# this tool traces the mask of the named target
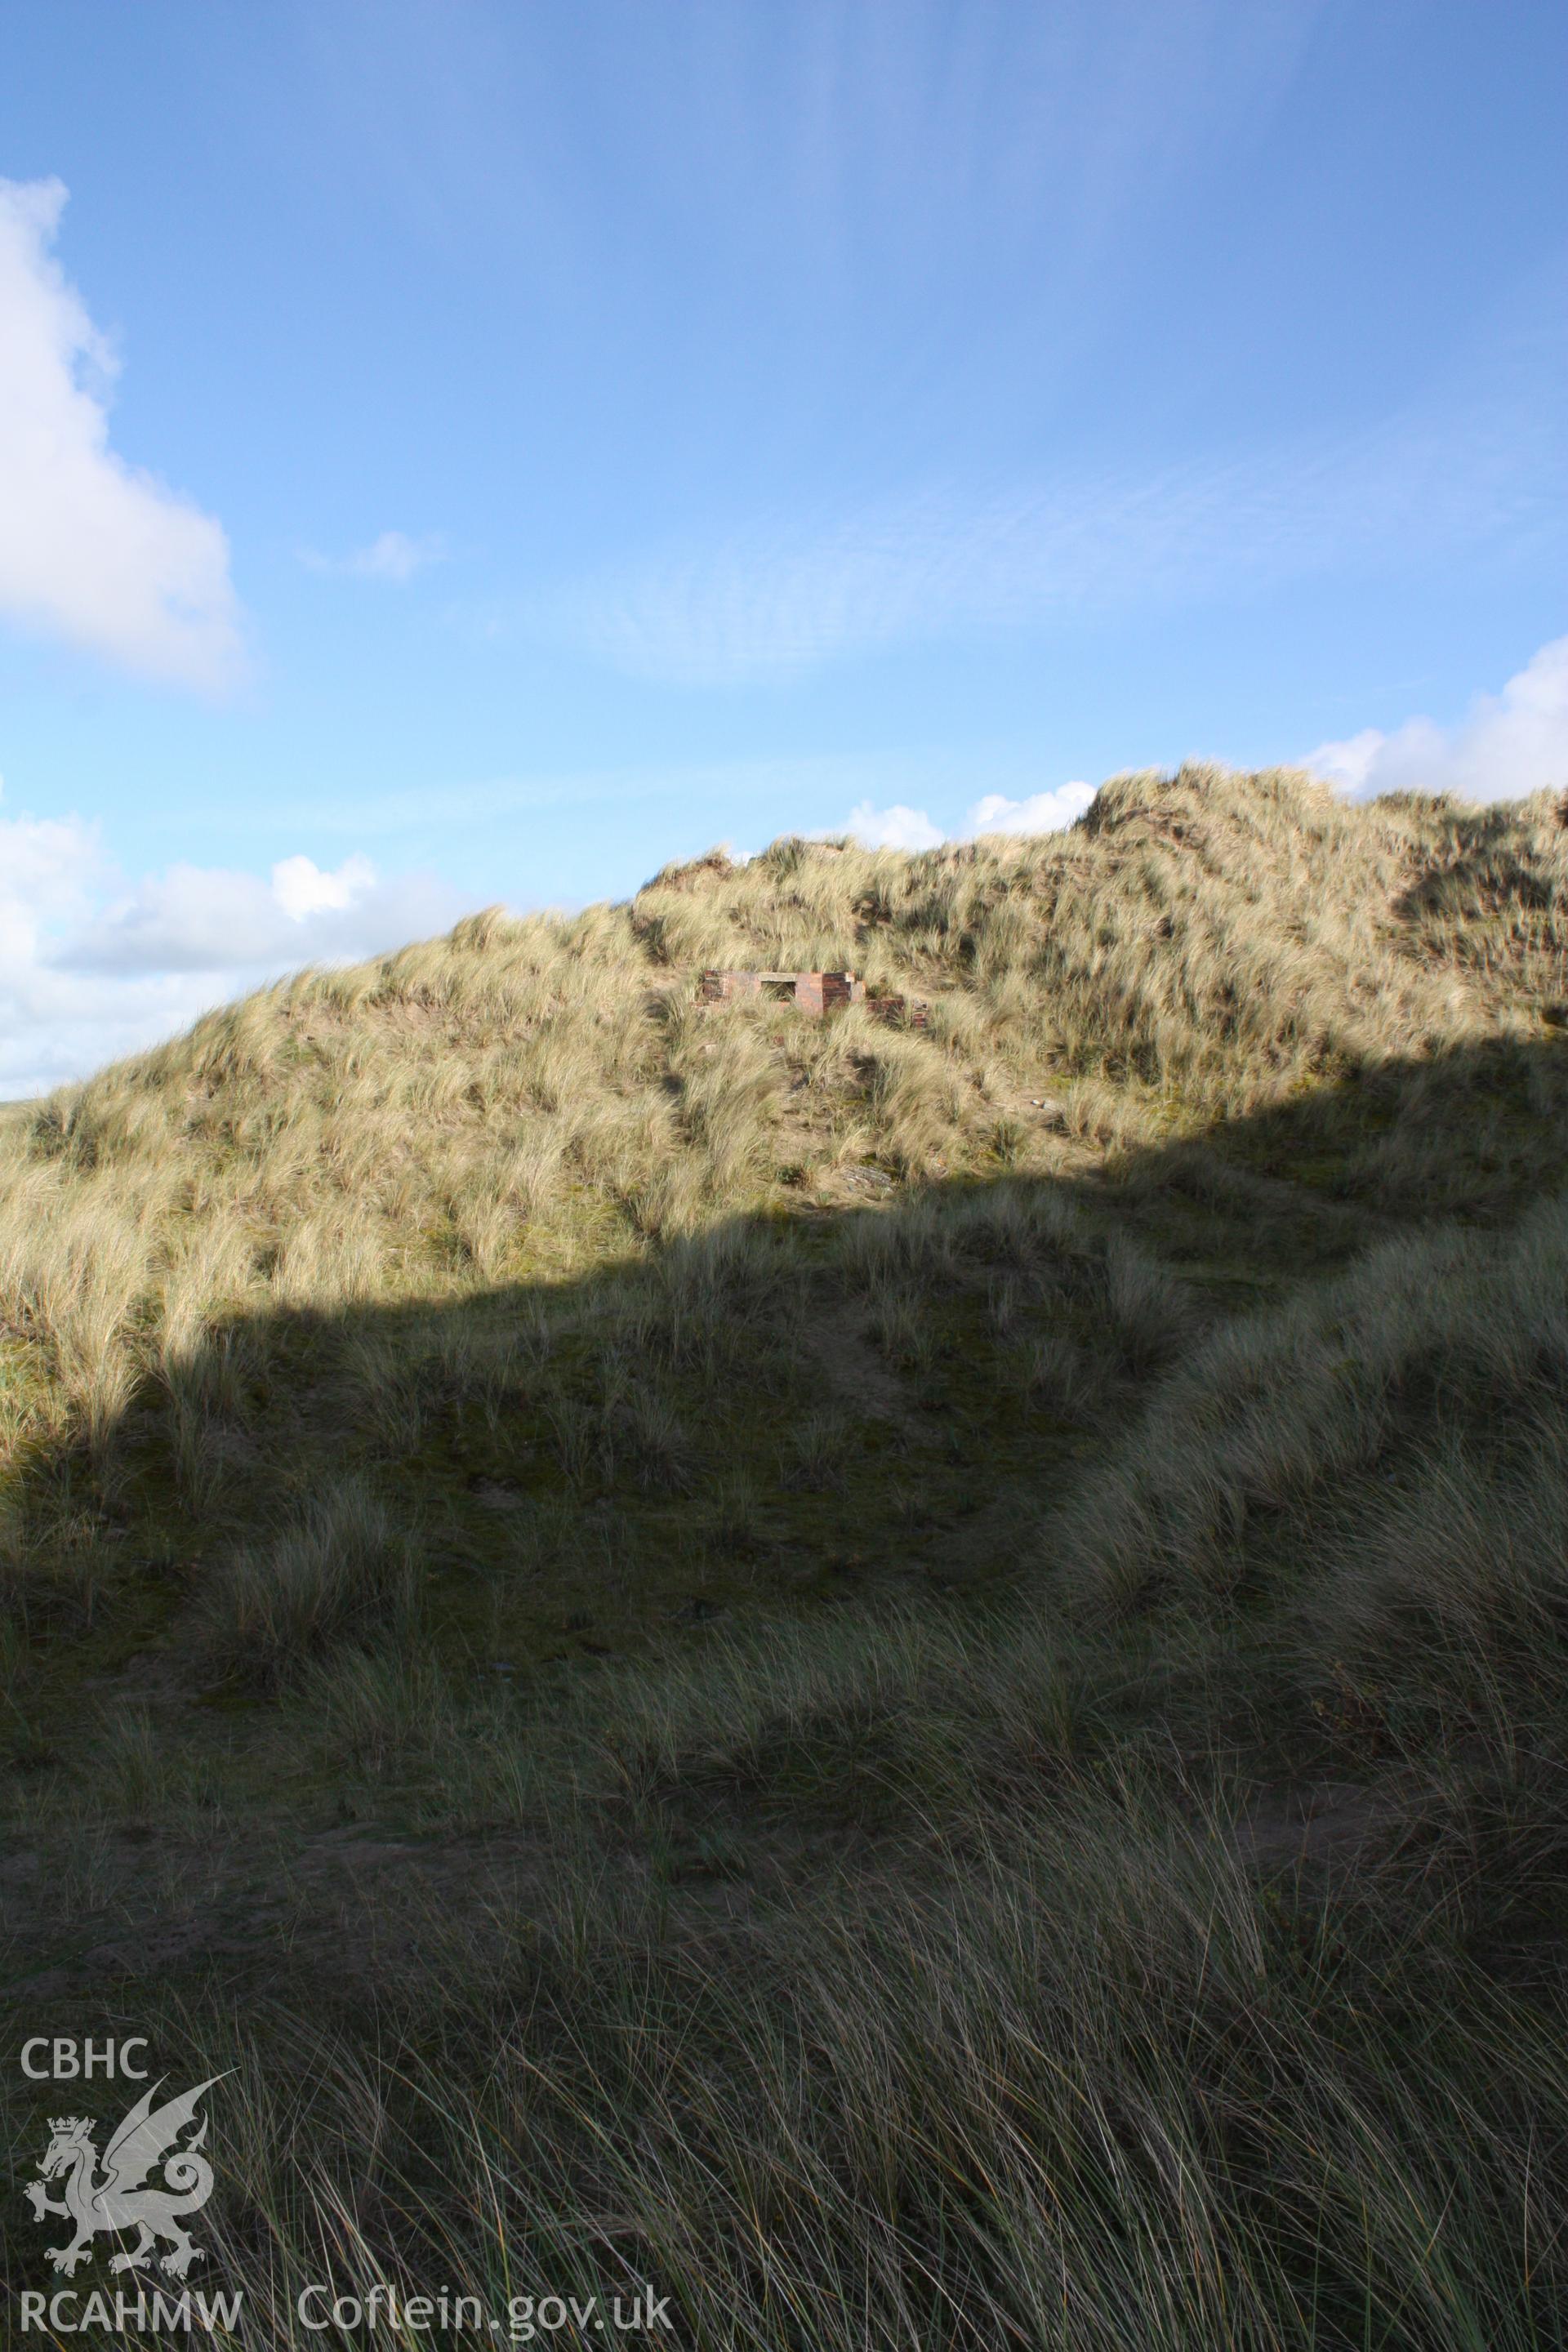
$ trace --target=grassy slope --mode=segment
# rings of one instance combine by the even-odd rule
[[[568,922],[488,919],[357,971],[301,976],[0,1128],[0,1506],[5,1513],[6,1885],[19,2016],[125,2018],[212,2072],[253,2042],[222,2221],[248,2279],[311,2273],[325,2199],[353,2210],[340,2265],[572,2285],[654,2275],[702,2345],[1542,2345],[1556,2340],[1567,2080],[1552,2023],[1561,1948],[1568,1223],[1555,1199],[1568,1124],[1563,814],[1551,799],[1482,813],[1414,798],[1352,810],[1293,775],[1118,779],[1071,835],[906,856],[785,841],[742,870],[710,858]],[[931,1005],[923,1030],[690,1002],[703,962],[854,966]],[[308,2104],[320,2178],[300,2172],[297,2101]]]

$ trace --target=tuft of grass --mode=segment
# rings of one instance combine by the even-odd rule
[[[215,1572],[197,1606],[197,1638],[202,1654],[214,1674],[268,1685],[280,1682],[298,1663],[351,1635],[407,1629],[416,1601],[416,1562],[409,1538],[395,1526],[385,1507],[361,1479],[344,1476],[293,1511],[268,1538],[236,1548]]]
[[[1024,1373],[1026,1394],[1043,1410],[1068,1423],[1079,1423],[1091,1417],[1103,1390],[1093,1360],[1069,1330],[1058,1329],[1035,1341],[1028,1353]]]
[[[842,1414],[818,1412],[794,1423],[790,1432],[784,1478],[812,1491],[826,1491],[842,1486],[853,1454],[854,1435]]]
[[[375,1648],[342,1647],[308,1658],[295,1676],[289,1693],[289,1708],[301,1745],[315,1748],[327,1769],[380,1781],[416,1759],[434,1759],[469,1733],[445,1672],[435,1659],[384,1644]]]

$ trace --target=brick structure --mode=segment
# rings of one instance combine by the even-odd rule
[[[851,971],[757,971],[710,970],[700,974],[697,1002],[709,1004],[758,997],[795,1004],[800,1011],[817,1016],[864,998],[864,982]]]
[[[709,970],[699,974],[697,1003],[707,1005],[760,998],[795,1004],[801,1011],[817,1017],[852,1003],[863,1003],[870,1015],[892,1025],[925,1028],[928,1010],[924,1001],[901,995],[868,995],[864,982],[852,971],[760,971]]]
[[[924,1030],[928,1024],[928,1006],[923,1000],[899,994],[865,997],[867,1011],[874,1017],[890,1025]]]

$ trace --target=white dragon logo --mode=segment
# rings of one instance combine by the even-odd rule
[[[46,2250],[53,2268],[68,2275],[91,2254],[91,2239],[100,2232],[138,2230],[138,2243],[110,2259],[111,2272],[146,2267],[158,2240],[169,2241],[172,2251],[159,2260],[163,2272],[182,2279],[194,2261],[205,2259],[182,2225],[182,2217],[200,2211],[215,2185],[212,2166],[198,2151],[206,2138],[206,2118],[184,2149],[173,2145],[195,2116],[200,2100],[221,2075],[152,2110],[161,2081],[145,2093],[118,2126],[100,2161],[92,2139],[94,2118],[79,2116],[50,2118],[51,2139],[38,2168],[43,2179],[27,2184],[26,2193],[37,2221],[55,2213],[74,2221],[76,2235],[68,2245]],[[62,2200],[49,2199],[43,2182],[66,2178]],[[163,2186],[142,2186],[151,2171],[161,2165]]]

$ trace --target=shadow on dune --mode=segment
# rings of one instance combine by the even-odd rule
[[[1568,1100],[1568,1052],[1551,1042],[1489,1046],[1383,1069],[1073,1178],[1016,1172],[893,1190],[873,1169],[860,1178],[887,1205],[743,1215],[572,1281],[234,1318],[146,1381],[90,1461],[79,1450],[36,1465],[28,1481],[28,1538],[14,1596],[26,1640],[55,1657],[83,1642],[105,1671],[153,1652],[183,1681],[275,1684],[289,1662],[252,1644],[251,1619],[216,1628],[214,1592],[240,1552],[258,1587],[268,1573],[258,1545],[348,1483],[417,1544],[425,1616],[458,1652],[510,1667],[625,1648],[740,1609],[808,1606],[880,1581],[984,1594],[1014,1577],[1029,1525],[1086,1476],[1176,1360],[1219,1320],[1342,1266],[1382,1238],[1447,1217],[1502,1226],[1556,1182]]]
[[[1004,2094],[1033,2053],[1068,2105],[1053,2180],[1074,2178],[1080,2081],[1127,2079],[1116,2127],[1148,2096],[1140,2036],[1168,2030],[1171,2113],[1234,2095],[1238,2055],[1258,2056],[1246,2147],[1267,2146],[1286,2084],[1307,2085],[1279,2145],[1293,2154],[1353,2054],[1376,2117],[1391,2084],[1415,2102],[1391,2140],[1418,2171],[1454,2099],[1501,2092],[1508,2131],[1454,2145],[1504,2200],[1531,2170],[1542,2070],[1515,2000],[1561,1967],[1567,1702],[1559,1586],[1568,1241],[1531,1238],[1559,1174],[1566,1055],[1550,1044],[1386,1072],[1070,1179],[1016,1173],[915,1189],[876,1208],[743,1217],[575,1281],[231,1319],[145,1385],[101,1445],[37,1465],[13,1594],[12,1783],[41,1793],[4,1858],[18,2017],[187,2038],[231,2063],[241,2009],[289,2102],[412,2079],[411,2148],[458,2081],[492,2085],[500,2048],[522,2050],[512,2147],[539,2145],[541,2081],[565,2086],[574,2229],[585,2113],[598,2148],[657,2145],[658,2196],[698,2147],[713,2082],[737,2067],[745,2164],[848,2013],[876,2028],[889,1970],[920,1985],[900,2053],[972,2049]],[[1083,1580],[1127,1583],[1124,1649],[1006,1602],[1043,1572],[1041,1528],[1069,1530],[1100,1483]],[[599,1780],[528,1776],[556,1720],[591,1727]],[[380,2104],[342,2126],[353,2181],[381,2178]],[[893,2234],[932,2177],[925,2127],[911,2128]],[[833,1989],[787,2045],[807,1949]],[[798,2111],[838,2116],[867,2079],[855,2044],[844,2079]],[[1303,2190],[1284,2159],[1276,2231],[1292,2246]],[[763,2046],[787,2050],[778,2095],[758,2101]],[[1342,2267],[1353,2281],[1365,2224],[1358,2187]],[[1249,1612],[1266,1639],[1245,1652],[1221,1636]],[[995,1985],[1022,2004],[990,2036]],[[800,1635],[747,1648],[759,1623]]]

